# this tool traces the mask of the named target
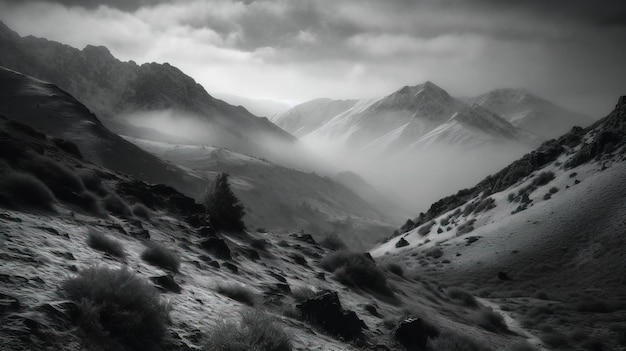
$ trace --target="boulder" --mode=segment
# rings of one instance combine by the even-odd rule
[[[154,284],[158,286],[160,290],[168,292],[173,292],[179,294],[182,292],[182,288],[176,283],[171,275],[166,275],[162,276],[158,276],[149,278]]]
[[[394,331],[394,338],[409,351],[421,351],[426,349],[428,338],[434,338],[438,336],[438,332],[437,329],[424,322],[421,318],[408,318],[401,322]]]
[[[396,244],[395,245],[396,248],[399,248],[404,247],[409,245],[408,240],[407,242],[404,238],[400,238]]]
[[[228,246],[223,239],[212,237],[202,241],[200,244],[201,247],[216,257],[220,259],[228,260],[232,259],[231,252]]]
[[[363,338],[362,329],[368,329],[364,322],[359,318],[355,312],[343,309],[339,300],[338,293],[329,290],[320,292],[320,293],[295,306],[301,311],[303,317],[311,323],[320,327],[329,333],[342,338],[347,341],[361,340]]]
[[[225,268],[229,269],[232,273],[238,273],[238,267],[233,264],[229,262],[223,262],[222,264]]]

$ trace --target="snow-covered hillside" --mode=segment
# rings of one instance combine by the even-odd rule
[[[271,232],[225,233],[210,227],[204,208],[173,189],[162,185],[150,185],[86,161],[68,148],[58,148],[58,141],[23,124],[0,117],[0,279],[0,338],[4,349],[119,351],[160,350],[233,350],[226,345],[238,345],[243,351],[279,340],[283,350],[402,350],[416,342],[431,345],[453,342],[500,350],[526,338],[512,333],[493,332],[477,323],[471,313],[487,311],[482,303],[470,308],[461,306],[446,294],[435,289],[433,283],[404,277],[402,267],[378,265],[362,253],[338,251],[320,246],[308,234],[282,234]],[[234,163],[253,161],[215,149]],[[329,263],[345,260],[354,272],[332,267]],[[405,335],[406,330],[428,332],[427,336]],[[370,288],[384,288],[384,295]],[[462,317],[450,318],[450,312]],[[365,280],[360,274],[372,275]]]
[[[573,126],[588,127],[593,121],[590,117],[571,111],[538,97],[523,89],[497,89],[487,93],[468,99],[468,103],[477,104],[496,113],[508,121],[515,126],[547,139],[557,137],[565,133]]]
[[[378,153],[405,151],[410,152],[412,148],[422,149],[434,143],[441,143],[448,145],[476,146],[490,143],[517,143],[530,147],[535,141],[530,135],[519,130],[498,116],[484,109],[471,107],[452,97],[448,93],[431,82],[427,82],[413,87],[406,86],[387,96],[378,99],[337,101],[328,99],[318,99],[297,106],[272,118],[275,123],[303,140],[313,143],[326,142],[358,150],[363,149]]]
[[[488,297],[518,320],[526,331],[539,336],[534,343],[550,349],[567,345],[569,349],[579,349],[569,325],[576,325],[585,320],[594,320],[593,325],[585,324],[576,332],[588,341],[617,350],[624,331],[615,321],[624,317],[624,274],[626,270],[626,255],[623,250],[625,244],[626,186],[626,97],[622,97],[613,112],[587,129],[575,128],[558,139],[547,142],[538,149],[516,161],[501,171],[486,178],[475,187],[462,190],[433,204],[416,218],[408,221],[397,234],[372,249],[369,253],[383,261],[399,262],[440,283],[460,286],[483,297]]]

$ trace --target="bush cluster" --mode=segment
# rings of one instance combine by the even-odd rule
[[[387,280],[383,272],[377,267],[373,261],[364,254],[342,250],[333,252],[327,255],[319,263],[326,271],[333,272],[336,279],[345,285],[359,288],[377,293],[386,296],[393,296],[393,293],[387,282]]]
[[[80,271],[78,275],[63,282],[61,287],[64,295],[78,305],[79,318],[77,322],[79,326],[97,342],[102,341],[105,345],[111,343],[118,343],[134,350],[148,350],[157,349],[166,336],[169,314],[169,306],[161,300],[159,294],[150,283],[125,269],[114,269],[102,267],[92,267]],[[121,349],[114,346],[110,349]]]
[[[291,338],[278,323],[275,318],[263,312],[254,310],[241,312],[241,318],[239,322],[219,322],[216,326],[209,334],[203,350],[210,351],[248,351],[252,350],[263,351],[292,351]]]

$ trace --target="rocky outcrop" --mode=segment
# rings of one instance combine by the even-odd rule
[[[359,319],[355,312],[343,309],[339,300],[338,293],[330,291],[324,291],[296,306],[301,312],[303,317],[310,322],[322,328],[329,333],[350,341],[358,340],[363,338],[362,329],[368,329],[363,321]]]

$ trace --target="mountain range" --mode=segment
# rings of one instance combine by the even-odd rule
[[[594,120],[589,117],[582,114],[571,111],[539,97],[524,89],[498,89],[465,100],[470,104],[476,104],[496,113],[513,125],[532,133],[540,136],[545,139],[555,138],[565,133],[570,130],[572,126],[578,126],[585,127],[590,125]]]
[[[344,100],[318,99],[296,106],[285,112],[271,117],[273,122],[305,141],[310,140],[322,140],[350,148],[371,150],[378,153],[408,151],[415,149],[423,149],[435,144],[474,146],[492,143],[515,143],[529,147],[536,144],[538,138],[514,126],[496,114],[475,104],[466,104],[450,95],[431,81],[415,86],[406,86],[382,98],[365,100]]]
[[[89,45],[81,50],[56,42],[30,36],[23,38],[0,22],[0,66],[55,84],[75,97],[102,119],[103,123],[118,133],[129,134],[136,130],[133,117],[138,117],[143,124],[139,127],[150,127],[158,119],[159,113],[166,113],[177,121],[158,131],[167,134],[182,120],[199,123],[185,130],[187,135],[169,135],[170,140],[192,139],[196,143],[223,147],[263,157],[273,153],[281,145],[293,147],[298,142],[293,136],[272,124],[268,119],[255,116],[242,107],[233,106],[208,94],[204,88],[174,66],[167,64],[147,63],[138,65],[132,61],[123,62],[115,58],[106,47]]]

